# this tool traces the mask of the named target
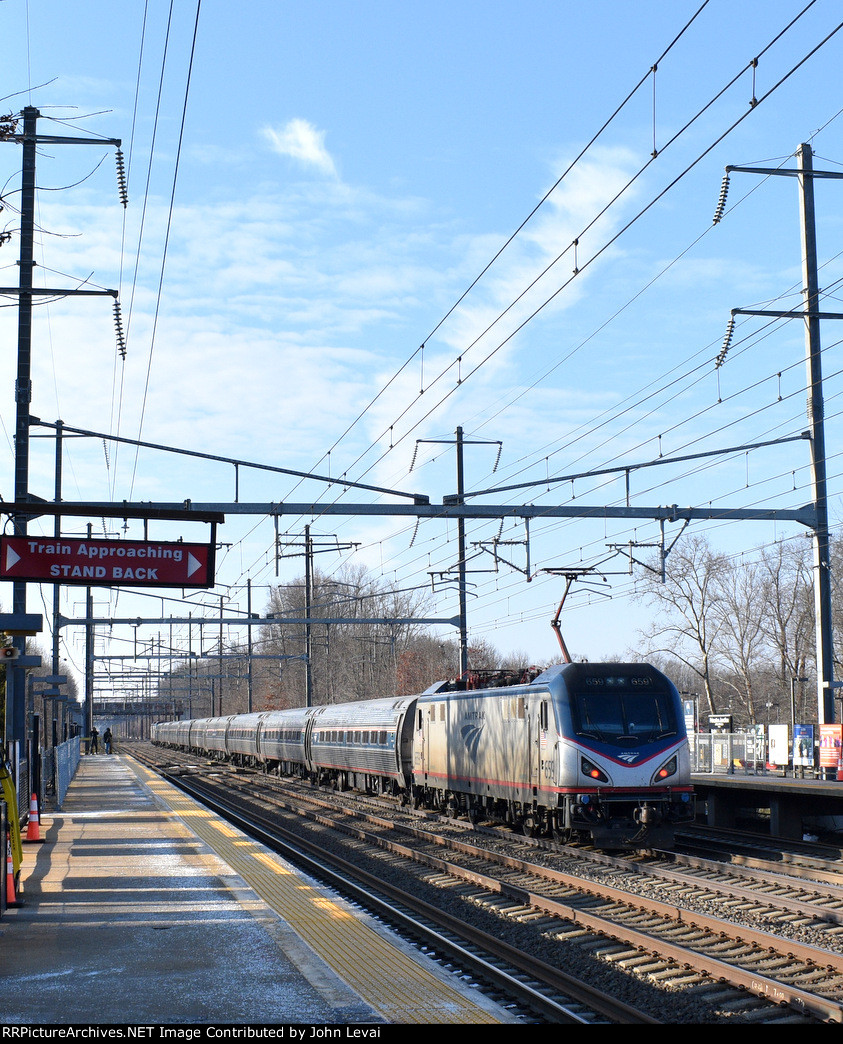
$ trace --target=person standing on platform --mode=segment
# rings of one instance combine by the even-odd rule
[[[92,727],[91,734],[91,754],[98,754],[98,741],[99,733],[96,727]]]
[[[109,726],[103,735],[104,750],[105,754],[110,755],[111,751],[112,739],[112,734]]]

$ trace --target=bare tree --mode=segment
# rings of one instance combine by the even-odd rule
[[[765,632],[772,660],[775,665],[780,691],[788,695],[794,685],[793,691],[804,699],[804,679],[815,671],[815,653],[813,593],[811,550],[806,540],[777,543],[763,553],[761,563],[766,579],[766,599]],[[804,720],[807,710],[804,705],[796,707],[797,717]]]
[[[749,722],[754,725],[758,720],[756,708],[756,687],[768,658],[768,650],[765,620],[768,605],[764,571],[758,562],[740,559],[736,561],[724,560],[715,577],[716,594],[712,606],[716,623],[714,645],[729,670],[722,675],[724,684],[732,690],[745,711]]]
[[[446,640],[430,635],[423,635],[415,638],[401,653],[399,657],[396,690],[398,694],[405,695],[420,693],[436,682],[448,680],[456,676],[459,670],[459,644],[453,640]]]
[[[401,590],[369,575],[364,567],[347,567],[331,578],[316,571],[312,581],[312,600],[308,614],[315,619],[338,621],[311,624],[311,665],[314,703],[336,703],[393,694],[398,691],[399,662],[415,639],[424,633],[423,627],[413,621],[415,617],[425,615],[426,592]],[[302,623],[284,623],[284,617],[304,619],[307,609],[304,580],[298,581],[272,589],[268,610],[276,619],[263,629],[262,644],[267,653],[277,652],[281,671],[277,683],[277,701],[282,707],[299,705],[305,692],[306,625]],[[260,690],[267,691],[265,678]]]
[[[701,684],[710,714],[718,711],[713,687],[717,642],[723,621],[720,605],[722,576],[726,568],[726,557],[713,550],[705,538],[696,536],[686,538],[675,545],[668,558],[665,583],[661,583],[659,574],[654,568],[646,574],[643,596],[657,607],[658,613],[653,634],[643,636],[648,641],[649,655],[658,654],[673,657],[691,671]]]

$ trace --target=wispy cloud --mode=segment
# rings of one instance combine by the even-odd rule
[[[263,128],[262,134],[278,154],[290,157],[307,166],[315,167],[322,172],[335,177],[337,173],[333,159],[324,144],[325,132],[318,130],[306,120],[294,117],[279,129],[269,126]]]

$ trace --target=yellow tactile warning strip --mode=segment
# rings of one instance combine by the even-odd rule
[[[423,967],[350,909],[310,883],[276,855],[248,837],[128,756],[125,760],[158,800],[208,844],[336,973],[391,1024],[497,1024],[508,1020],[502,1011],[499,1016],[454,989]]]

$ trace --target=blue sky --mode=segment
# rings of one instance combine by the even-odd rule
[[[1,0],[4,112],[37,105],[40,132],[121,138],[129,174],[129,207],[119,204],[111,148],[44,146],[38,156],[41,285],[118,287],[128,339],[125,363],[116,356],[109,299],[67,299],[39,307],[34,328],[33,414],[76,427],[429,495],[434,503],[455,490],[454,448],[440,442],[466,431],[466,486],[476,490],[795,435],[806,427],[802,325],[739,317],[734,349],[719,372],[714,368],[731,308],[798,306],[801,281],[797,190],[793,179],[733,175],[724,221],[711,222],[725,165],[794,166],[798,144],[811,141],[817,168],[841,170],[840,32],[815,51],[841,20],[836,3],[769,0],[690,2],[358,2],[218,2],[176,3],[167,36],[168,4],[131,2]],[[605,563],[611,544],[657,540],[656,523],[545,521],[531,525],[529,584],[522,524],[471,523],[471,633],[542,663],[559,652],[549,622],[562,595],[562,581],[541,570],[604,563],[600,595],[576,587],[562,622],[572,654],[597,659],[641,647],[652,622],[621,557]],[[796,507],[809,500],[806,446],[796,443],[703,465],[659,467],[632,477],[632,503]],[[67,446],[65,497],[70,500],[234,501],[233,468],[85,440]],[[303,528],[359,545],[355,554],[320,555],[320,569],[360,564],[399,586],[423,585],[456,562],[455,524],[388,519],[301,516],[281,520],[281,531],[300,541]],[[274,564],[272,522],[232,515],[220,530],[219,591],[244,608],[247,578],[259,609],[268,585],[302,574],[301,559]],[[240,501],[372,501],[370,496],[241,469]],[[623,503],[623,480],[603,477],[479,498],[488,503]],[[834,311],[843,187],[832,181],[817,184],[821,284]],[[833,516],[840,517],[837,323],[823,324]],[[9,297],[0,322],[11,365],[0,399],[3,491],[12,491],[16,317]],[[800,531],[787,524],[696,523],[716,546],[738,555]],[[180,612],[175,603],[101,591],[96,604],[101,615]],[[15,233],[20,148],[3,147],[3,229]],[[34,441],[31,490],[53,495],[52,442]],[[16,284],[17,237],[0,249],[3,285]],[[431,596],[431,616],[453,616],[457,599],[452,586]],[[477,545],[498,535],[516,569],[499,565]],[[203,540],[205,527],[160,527],[155,536]],[[122,652],[129,636],[115,629],[99,651]],[[79,616],[79,592],[69,591],[64,612]],[[81,663],[80,638],[72,629],[67,652]]]

